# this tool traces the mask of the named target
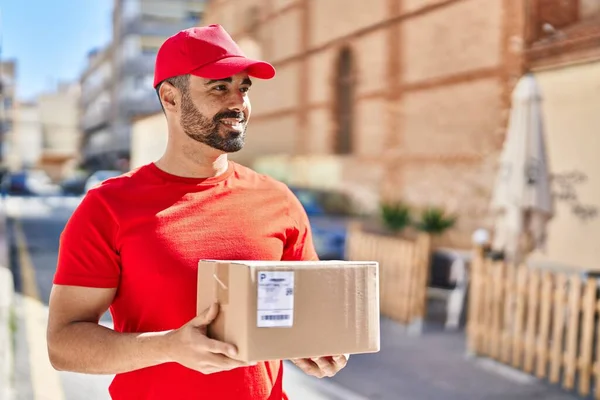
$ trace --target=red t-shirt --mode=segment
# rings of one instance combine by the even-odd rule
[[[180,177],[169,174],[150,164],[108,181],[89,191],[66,225],[61,237],[55,284],[103,288],[118,288],[110,309],[116,332],[153,332],[179,328],[196,315],[197,266],[199,259],[294,260],[317,260],[306,213],[297,199],[284,184],[230,161],[227,172],[217,177],[202,179]],[[108,390],[115,400],[190,399],[280,400],[286,398],[282,388],[283,363],[277,361],[215,374],[204,375],[173,362],[117,375]]]

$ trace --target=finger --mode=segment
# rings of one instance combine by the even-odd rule
[[[318,377],[322,377],[321,371],[317,364],[312,361],[313,360],[307,359],[296,359],[292,360],[292,362],[305,373],[311,375]]]
[[[249,363],[239,360],[234,359],[221,354],[212,354],[207,357],[206,362],[210,365],[217,369],[222,370],[229,370],[242,367],[246,367],[256,365],[256,363]]]
[[[313,361],[318,367],[324,376],[332,376],[337,372],[336,365],[336,364],[332,357],[319,357],[321,358],[317,358],[313,359]]]
[[[338,370],[345,367],[347,363],[349,358],[349,354],[345,354],[341,355],[338,355],[333,357],[333,361],[335,364]]]
[[[201,344],[205,350],[211,353],[218,354],[226,355],[230,357],[236,357],[238,354],[237,348],[234,345],[206,337],[204,337]]]
[[[191,321],[192,325],[197,327],[207,325],[211,323],[215,319],[218,314],[219,310],[219,303],[213,303],[210,307],[206,309],[197,316]]]

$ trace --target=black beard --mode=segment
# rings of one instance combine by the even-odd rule
[[[232,153],[240,151],[244,147],[246,132],[245,117],[243,113],[232,111],[224,111],[217,114],[211,120],[200,113],[200,112],[194,105],[188,93],[184,93],[182,97],[181,116],[181,122],[182,128],[188,137],[196,141],[207,145],[215,149],[228,153]],[[225,125],[220,123],[221,120],[226,118],[241,119],[244,126],[243,132],[232,130],[226,131],[222,135],[220,131]]]

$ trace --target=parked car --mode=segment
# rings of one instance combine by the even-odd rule
[[[44,170],[24,170],[22,171],[7,172],[3,175],[1,185],[3,195],[24,196],[38,196],[55,195],[60,194],[60,190],[59,186],[53,183]]]
[[[82,196],[85,192],[85,186],[87,182],[88,176],[87,174],[77,174],[67,178],[63,180],[60,184],[62,190],[62,194],[66,196]]]
[[[31,191],[27,188],[26,181],[27,174],[23,171],[19,171],[17,172],[6,172],[3,176],[1,185],[2,189],[2,193],[5,195],[14,195],[21,196],[32,195]]]
[[[308,216],[312,229],[314,245],[320,259],[325,260],[341,260],[345,259],[345,251],[348,228],[349,223],[359,217],[353,199],[347,194],[337,191],[298,187],[290,186],[291,191],[295,194],[304,208]]]
[[[85,192],[89,191],[92,188],[98,185],[107,179],[118,176],[122,174],[122,172],[118,170],[99,170],[90,175],[85,184]]]
[[[42,170],[30,170],[27,175],[26,184],[29,189],[34,195],[43,196],[49,196],[60,195],[61,191],[61,187],[52,181],[52,180],[46,172]]]

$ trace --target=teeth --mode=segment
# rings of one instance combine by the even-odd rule
[[[222,123],[230,126],[234,126],[242,123],[240,122],[242,121],[221,121]]]

